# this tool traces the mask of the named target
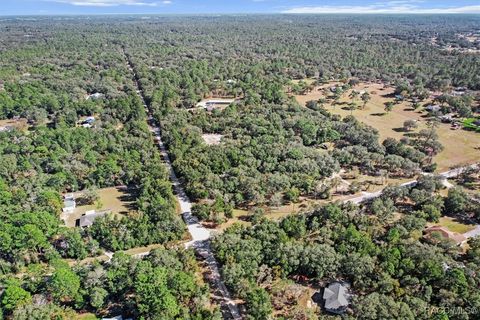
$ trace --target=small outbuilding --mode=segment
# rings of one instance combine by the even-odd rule
[[[446,123],[452,123],[454,120],[454,115],[452,114],[447,114],[440,117],[441,122]]]
[[[431,112],[437,112],[441,111],[441,106],[439,105],[428,105],[425,109],[426,111]]]
[[[76,206],[76,202],[73,194],[68,194],[64,196],[63,209],[62,208],[63,213],[71,213],[75,210]]]
[[[346,312],[348,307],[350,303],[351,296],[349,292],[350,290],[350,285],[347,283],[337,281],[329,284],[324,290],[323,296],[324,302],[324,307],[327,312],[340,315]]]
[[[104,97],[104,94],[97,92],[87,95],[86,99],[89,100],[89,99],[96,100]]]

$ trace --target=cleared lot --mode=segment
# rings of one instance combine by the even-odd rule
[[[113,187],[96,190],[100,199],[94,204],[77,206],[72,214],[62,214],[66,225],[70,227],[74,227],[77,220],[86,212],[91,210],[104,211],[108,211],[114,214],[125,215],[134,209],[134,204],[135,196],[133,190],[129,189],[126,187]],[[80,197],[82,193],[75,193],[76,198]]]

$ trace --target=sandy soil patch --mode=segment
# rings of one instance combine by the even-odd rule
[[[15,120],[11,119],[0,120],[0,132],[2,128],[16,128],[16,129],[24,131],[28,129],[28,125],[27,120],[22,118],[22,119]]]
[[[216,145],[220,144],[223,135],[219,134],[203,134],[202,137],[203,139],[207,145]]]

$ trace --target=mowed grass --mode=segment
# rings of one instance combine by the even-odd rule
[[[92,313],[83,313],[85,314],[80,314],[76,315],[75,320],[94,320],[99,319],[97,316]]]
[[[341,115],[343,117],[352,114],[360,121],[378,130],[381,141],[389,137],[399,140],[406,134],[402,130],[405,120],[418,120],[419,128],[411,132],[417,132],[422,129],[426,128],[427,120],[426,113],[420,108],[416,111],[412,109],[410,102],[403,102],[394,106],[394,110],[386,114],[383,103],[394,100],[390,96],[394,90],[392,87],[386,87],[382,84],[374,83],[363,83],[353,88],[358,91],[366,90],[370,93],[371,99],[366,105],[364,109],[359,109],[352,112],[345,108],[351,100],[348,96],[348,91],[340,101],[344,105],[338,105],[334,106],[327,104],[324,106],[332,113]],[[441,172],[456,166],[475,163],[480,160],[480,140],[480,134],[472,131],[460,130],[452,130],[449,124],[440,123],[437,132],[441,143],[445,149],[433,159],[438,165],[438,171]],[[310,93],[305,95],[294,96],[301,105],[305,105],[307,101],[316,100],[325,96],[322,90],[317,89]],[[335,82],[319,88],[329,87],[339,83]],[[359,106],[363,105],[359,97],[356,101]]]
[[[448,217],[443,217],[441,218],[440,218],[438,223],[432,224],[435,225],[439,225],[444,227],[448,229],[449,231],[458,233],[462,234],[472,230],[476,227],[472,225],[463,224],[459,222],[457,222],[454,218]]]

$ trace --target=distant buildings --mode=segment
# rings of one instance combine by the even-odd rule
[[[447,114],[440,117],[441,122],[446,123],[451,123],[455,120],[453,119],[454,115],[452,114]]]
[[[351,296],[349,292],[350,286],[348,283],[334,282],[330,284],[324,290],[323,296],[324,302],[324,307],[326,311],[335,314],[339,315],[345,313],[347,309],[350,302]]]
[[[96,100],[104,97],[104,94],[96,92],[97,93],[90,94],[86,96],[86,100],[93,99],[91,100]]]
[[[123,316],[119,315],[120,316],[116,316],[111,318],[102,318],[102,320],[132,320],[131,318],[126,319],[128,318],[126,318],[124,319]]]
[[[13,130],[14,127],[12,126],[8,126],[9,125],[5,126],[0,126],[0,132],[7,132]]]
[[[237,100],[235,99],[222,99],[218,98],[220,99],[210,99],[199,102],[196,107],[205,109],[210,112],[217,108],[227,107],[229,105],[235,102]]]
[[[81,122],[82,127],[86,128],[90,128],[94,126],[93,125],[95,121],[95,117],[91,116],[88,117],[84,120]]]

